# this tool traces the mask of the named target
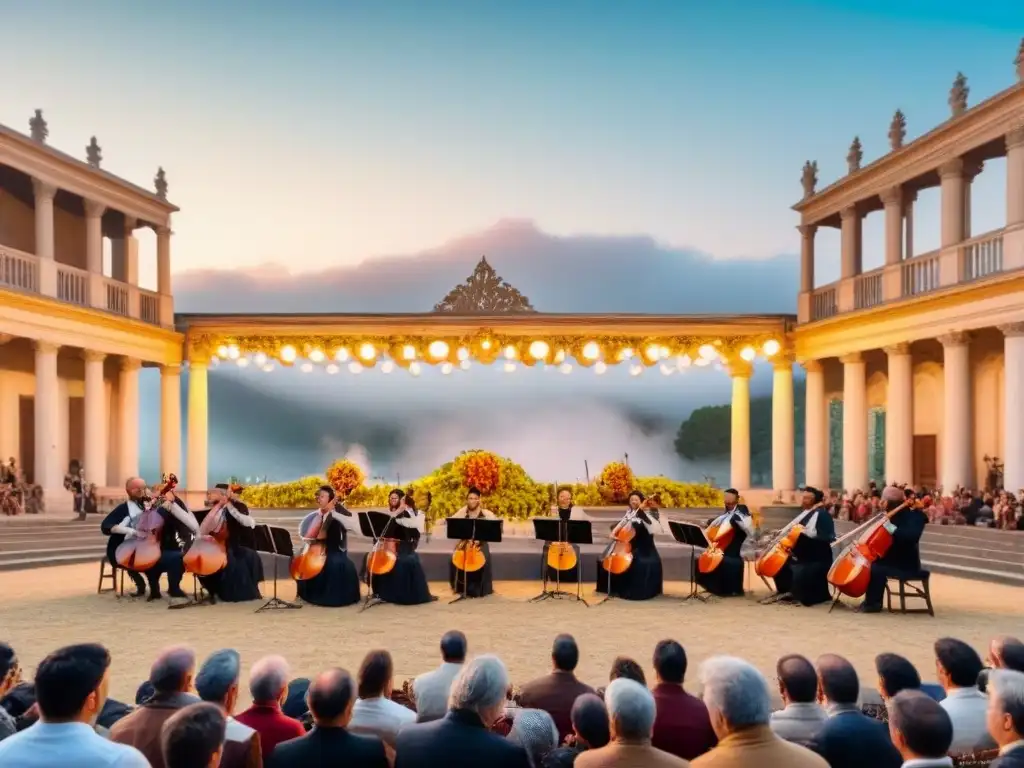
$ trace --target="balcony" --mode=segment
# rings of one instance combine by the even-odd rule
[[[50,297],[60,302],[90,308],[157,326],[173,327],[173,304],[170,296],[162,296],[158,293],[57,262],[40,259],[35,255],[0,244],[0,288]]]

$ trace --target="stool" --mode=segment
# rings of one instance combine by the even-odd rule
[[[886,593],[887,609],[890,613],[897,612],[906,614],[915,613],[926,613],[934,618],[934,611],[929,590],[930,572],[922,571],[917,575],[909,578],[891,577],[887,579],[885,589]],[[897,582],[898,587],[899,611],[894,611],[892,603],[892,590],[889,584],[893,581]],[[927,607],[907,609],[906,603],[908,598],[915,599],[922,599]]]
[[[117,598],[123,597],[124,593],[124,569],[117,566],[111,566],[111,572],[106,574],[106,569],[109,564],[105,556],[100,562],[100,567],[97,594],[114,591]],[[105,579],[110,579],[110,587],[104,588],[103,584]],[[120,583],[118,588],[117,575],[120,574]]]

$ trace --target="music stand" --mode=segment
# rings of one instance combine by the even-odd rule
[[[373,575],[369,568],[370,558],[379,548],[381,538],[385,537],[400,541],[410,538],[404,527],[397,523],[392,515],[380,511],[372,510],[357,513],[361,532],[366,537],[372,539],[373,543],[364,563],[366,574],[367,593],[359,612],[379,604],[386,602],[376,594],[373,588]]]
[[[452,518],[446,520],[446,534],[448,539],[472,542],[498,543],[502,540],[503,526],[504,520],[479,517],[473,518]],[[468,573],[464,569],[461,573],[463,584],[462,593],[448,603],[453,604],[468,598]],[[459,577],[459,569],[456,569],[456,585]]]
[[[537,602],[547,599],[559,599],[564,596],[573,597],[570,593],[561,592],[559,571],[555,570],[555,590],[549,590],[548,568],[546,555],[553,543],[563,544],[567,543],[576,545],[593,543],[591,522],[586,520],[572,520],[564,521],[559,518],[534,518],[533,522],[536,540],[544,541],[546,544],[542,558],[543,580],[543,591],[529,602]],[[580,551],[577,558],[576,570],[577,574],[577,587],[575,599],[588,607],[590,606],[581,596],[581,586],[583,578],[582,563],[582,554]]]
[[[674,539],[685,546],[690,547],[691,554],[690,565],[690,593],[683,598],[683,602],[693,599],[706,603],[713,597],[700,587],[696,579],[697,559],[696,548],[706,549],[710,546],[703,529],[699,526],[692,523],[669,520],[669,527]]]
[[[254,612],[260,612],[272,609],[297,609],[303,606],[299,604],[286,601],[279,598],[277,593],[278,571],[278,557],[283,556],[291,558],[294,554],[290,532],[283,528],[260,524],[253,529],[254,542],[256,551],[270,554],[273,560],[273,596],[262,606]]]

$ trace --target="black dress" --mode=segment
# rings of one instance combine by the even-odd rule
[[[815,537],[801,533],[790,557],[774,579],[778,594],[790,593],[798,603],[808,606],[830,601],[831,596],[827,578],[833,559],[831,545],[836,538],[833,518],[824,508],[807,510],[798,519],[797,525],[807,526],[813,517],[817,514]]]
[[[467,572],[457,568],[453,561],[449,561],[449,581],[452,591],[459,595],[465,594],[469,597],[475,598],[487,596],[493,593],[492,560],[487,542],[477,542],[485,559],[485,564],[480,570]],[[480,514],[481,519],[496,519],[486,517]]]
[[[227,554],[227,563],[224,569],[214,575],[198,578],[204,589],[220,600],[227,602],[240,602],[261,599],[259,584],[264,578],[262,562],[255,548],[253,531],[237,522],[230,513],[226,512],[226,523],[228,527]],[[249,516],[248,507],[242,502],[234,501],[230,504],[241,514]]]
[[[310,604],[328,607],[341,607],[357,603],[360,599],[359,579],[355,566],[347,555],[347,530],[343,524],[332,515],[328,518],[326,535],[327,555],[323,570],[314,579],[297,581],[297,594],[299,598]],[[336,509],[334,513],[351,517],[351,513],[341,507]]]
[[[717,568],[709,573],[700,573],[699,568],[695,574],[696,582],[709,593],[720,597],[741,596],[744,592],[744,562],[741,552],[743,546],[748,537],[747,531],[742,527],[752,520],[746,507],[738,504],[735,509],[720,516],[711,523],[721,525],[725,519],[730,519],[734,532],[734,536],[728,547],[723,550],[723,559]]]
[[[576,584],[579,579],[579,575],[582,568],[580,557],[580,550],[577,544],[569,544],[576,556],[577,564],[569,569],[558,571],[547,563],[548,553],[551,543],[545,542],[542,553],[542,568],[545,573],[545,579],[550,583]],[[564,509],[559,507],[557,511],[560,519],[564,523],[572,519],[572,508]],[[564,529],[562,539],[566,538]]]
[[[421,533],[415,528],[410,526],[401,526],[411,535],[410,539],[400,541],[397,546],[397,558],[393,569],[385,574],[368,576],[366,566],[368,555],[364,558],[363,569],[368,587],[376,597],[384,601],[401,605],[415,605],[431,602],[433,598],[430,592],[425,572],[416,551]],[[395,515],[391,525],[399,525],[398,520],[411,520],[414,516],[407,510]]]
[[[653,536],[647,529],[645,524],[659,519],[655,510],[638,512],[631,524],[635,531],[635,536],[631,543],[632,547],[633,560],[628,570],[621,574],[612,574],[609,582],[609,574],[604,568],[602,558],[598,557],[596,591],[608,593],[612,596],[623,599],[636,601],[650,599],[661,594],[663,590],[663,575],[662,564]]]

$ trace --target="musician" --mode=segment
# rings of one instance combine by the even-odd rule
[[[570,544],[576,556],[577,564],[570,569],[557,571],[547,564],[548,551],[551,545],[550,541],[545,543],[542,554],[542,567],[546,569],[546,579],[550,582],[556,582],[574,584],[578,581],[579,573],[581,569],[580,552],[578,545]],[[573,503],[571,488],[563,487],[558,492],[555,512],[563,524],[571,520],[586,521],[590,519],[582,508]],[[567,526],[562,525],[562,539],[567,537]]]
[[[804,527],[789,558],[774,578],[776,593],[771,602],[790,602],[810,606],[829,601],[831,597],[827,578],[832,562],[832,543],[836,538],[834,521],[823,505],[824,495],[821,490],[809,486],[804,488],[801,503],[802,510],[791,524]]]
[[[203,587],[210,595],[212,601],[219,599],[225,602],[238,602],[261,599],[259,585],[263,578],[263,568],[261,559],[256,551],[253,531],[256,524],[247,507],[238,496],[242,488],[219,482],[207,495],[212,510],[207,510],[208,515],[217,504],[223,504],[217,514],[221,516],[221,524],[227,526],[227,539],[226,544],[227,564],[222,570],[213,575],[198,578]]]
[[[460,594],[464,593],[469,597],[483,597],[493,593],[493,584],[491,558],[487,541],[477,543],[485,559],[485,564],[480,570],[467,572],[457,568],[454,563],[450,561],[449,572],[449,581],[453,592]],[[496,515],[481,506],[481,492],[476,488],[470,488],[467,493],[467,504],[451,517],[474,519],[478,518],[489,519],[497,519]],[[461,542],[456,546],[462,546],[467,542]]]
[[[884,526],[894,540],[885,556],[871,564],[870,579],[864,599],[858,610],[865,613],[877,613],[881,611],[886,582],[890,578],[919,578],[921,566],[919,547],[924,528],[928,521],[927,514],[921,509],[908,505],[893,516]],[[913,498],[896,487],[890,485],[882,492],[882,503],[888,512]]]
[[[359,578],[355,566],[347,555],[347,537],[349,531],[357,532],[354,515],[339,502],[332,487],[325,485],[319,488],[316,496],[318,511],[322,518],[321,526],[326,526],[327,556],[323,570],[315,578],[297,581],[297,593],[299,598],[310,604],[332,607],[341,607],[357,603],[360,598]],[[304,534],[300,528],[300,537]]]
[[[632,490],[628,498],[628,508],[619,525],[631,525],[636,533],[631,543],[633,559],[628,570],[621,574],[609,574],[604,567],[602,558],[598,559],[596,591],[609,593],[613,596],[629,600],[644,600],[652,598],[662,593],[663,583],[662,563],[653,536],[664,531],[658,510],[644,507],[645,497],[639,490]]]
[[[160,536],[161,557],[158,563],[144,573],[149,585],[149,602],[161,598],[159,576],[166,572],[169,586],[168,594],[172,598],[188,598],[179,585],[184,571],[182,559],[182,543],[190,542],[193,535],[198,533],[199,525],[183,501],[171,491],[167,491],[162,498],[154,500],[147,499],[145,481],[138,477],[131,477],[126,483],[127,500],[115,508],[101,523],[101,531],[108,536],[107,557],[109,562],[116,566],[116,548],[127,539],[139,537],[135,526],[149,503],[156,504],[158,511],[164,522]],[[146,592],[139,573],[126,569],[136,588],[135,597],[142,597]]]
[[[387,512],[392,518],[389,525],[399,525],[411,532],[412,539],[400,541],[397,546],[397,559],[393,568],[385,574],[367,575],[367,583],[374,595],[384,601],[401,605],[415,605],[429,602],[438,599],[430,594],[426,575],[416,551],[420,536],[425,532],[425,515],[416,509],[413,495],[397,488],[390,491]],[[387,538],[387,529],[382,536]]]
[[[70,461],[68,473],[64,476],[64,488],[73,494],[73,510],[78,516],[78,520],[86,520],[84,501],[85,490],[84,477],[84,471],[77,459]]]
[[[740,596],[744,595],[744,561],[741,554],[741,550],[746,540],[754,535],[754,529],[752,517],[746,505],[740,504],[738,491],[731,488],[724,492],[725,511],[707,525],[721,530],[723,525],[727,524],[733,528],[733,538],[727,547],[723,549],[723,559],[718,567],[710,573],[696,572],[696,581],[706,591],[719,597]]]

